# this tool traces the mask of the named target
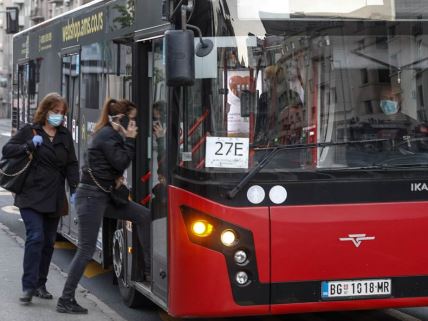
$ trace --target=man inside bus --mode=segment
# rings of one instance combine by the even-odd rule
[[[373,126],[380,123],[385,130],[379,130],[377,133],[378,138],[396,139],[399,143],[407,136],[412,136],[412,133],[419,122],[416,119],[416,103],[404,102],[401,93],[401,89],[390,86],[381,90],[378,110],[380,109],[379,113],[375,114],[376,109],[372,110],[373,114],[367,115],[369,123]]]
[[[418,145],[413,138],[418,135],[419,122],[416,118],[416,110],[417,106],[415,101],[402,96],[400,86],[389,84],[374,93],[372,100],[363,100],[367,97],[362,98],[360,110],[356,117],[351,119],[351,124],[357,124],[351,128],[351,140],[357,141],[362,140],[373,139],[382,141],[366,143],[347,147],[347,163],[351,166],[364,166],[381,163],[385,164],[393,161],[402,163],[408,156],[418,151]]]

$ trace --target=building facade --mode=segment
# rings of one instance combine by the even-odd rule
[[[0,29],[0,118],[6,118],[10,117],[11,104],[12,60],[12,39],[13,35],[6,34],[6,16],[4,12],[7,7],[19,7],[19,29],[23,30],[77,7],[83,4],[90,2],[89,0],[0,0]]]

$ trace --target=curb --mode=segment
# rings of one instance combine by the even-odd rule
[[[102,313],[106,315],[106,317],[112,321],[126,321],[126,320],[109,307],[89,291],[85,288],[79,284],[76,290],[80,293],[93,304],[99,308]],[[26,242],[20,237],[11,231],[7,226],[0,222],[0,230],[4,231],[7,235],[9,237],[15,241],[19,246],[23,248]],[[62,277],[67,278],[68,274],[63,271],[60,267],[53,263],[51,263],[50,266],[59,273]]]

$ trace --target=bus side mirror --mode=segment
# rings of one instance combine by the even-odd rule
[[[165,32],[165,52],[166,64],[165,68],[166,76],[166,82],[168,86],[176,87],[179,86],[190,86],[194,84],[195,78],[195,64],[194,33],[189,30],[169,30]]]

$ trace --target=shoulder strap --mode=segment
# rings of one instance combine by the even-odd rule
[[[113,188],[112,185],[109,189],[105,189],[98,181],[95,177],[92,170],[90,166],[89,159],[89,149],[88,149],[86,154],[87,160],[87,170],[90,176],[93,181],[103,192],[107,193],[111,193],[111,192]]]

